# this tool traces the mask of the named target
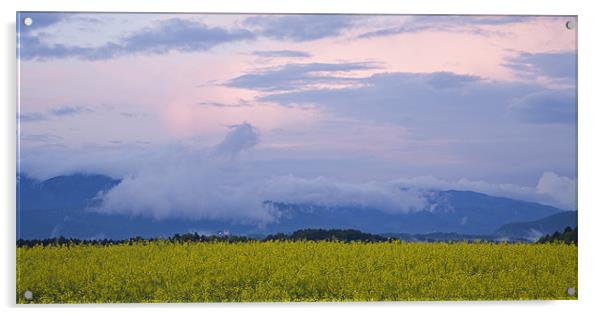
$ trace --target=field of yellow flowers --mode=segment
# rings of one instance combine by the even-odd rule
[[[297,242],[284,241],[227,243],[223,242],[193,243],[175,243],[160,241],[105,246],[87,245],[17,247],[17,303],[197,302],[333,301],[461,300],[568,299],[575,299],[578,294],[568,295],[567,288],[577,289],[577,246],[562,244],[422,243],[385,242],[381,243]],[[32,296],[28,299],[23,296],[27,290]]]

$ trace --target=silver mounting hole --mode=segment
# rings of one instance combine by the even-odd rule
[[[571,21],[567,21],[565,24],[566,28],[570,30],[574,29],[575,27],[575,22]]]
[[[27,290],[28,291],[25,291],[23,295],[25,299],[30,300],[33,298],[33,293],[31,291]]]
[[[33,22],[32,18],[28,17],[26,17],[27,18],[24,18],[23,22],[26,26],[30,26],[34,23]]]
[[[574,296],[575,294],[575,288],[571,287],[567,289],[567,294],[571,296]]]

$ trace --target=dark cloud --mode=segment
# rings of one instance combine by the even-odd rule
[[[252,54],[259,57],[269,58],[290,57],[295,57],[304,58],[313,56],[310,53],[302,51],[288,50],[276,50],[274,51],[254,51]]]
[[[259,136],[258,131],[255,127],[248,123],[244,122],[245,123],[229,126],[230,131],[229,132],[221,143],[215,146],[213,150],[214,155],[222,156],[231,158],[236,156],[243,151],[253,147],[259,143]]]
[[[450,16],[446,17],[450,20],[461,21],[468,25],[501,25],[518,23],[527,22],[534,18],[533,16],[519,15],[477,15],[473,16]]]
[[[34,122],[47,120],[48,118],[45,114],[34,112],[32,113],[22,113],[18,114],[17,119],[21,122]]]
[[[222,108],[232,108],[249,107],[253,106],[253,103],[246,100],[241,99],[236,102],[232,103],[214,102],[199,102],[198,105],[205,106],[217,107]]]
[[[534,93],[526,96],[511,104],[508,109],[521,121],[538,124],[576,124],[577,112],[576,95],[575,91],[557,91],[549,90]]]
[[[476,76],[465,75],[461,75],[450,72],[436,72],[429,75],[428,83],[435,89],[457,88],[467,84],[477,82],[482,79]]]
[[[499,122],[499,117],[507,114],[508,109],[519,121],[534,123],[574,123],[576,115],[576,99],[574,90],[553,90],[536,83],[514,82],[497,82],[470,75],[465,75],[448,72],[422,73],[380,73],[365,77],[343,77],[340,72],[378,68],[374,63],[346,63],[334,64],[310,63],[308,64],[290,64],[281,67],[264,69],[237,77],[227,82],[226,86],[250,89],[271,93],[261,97],[260,101],[276,102],[284,106],[309,104],[315,105],[347,117],[406,124],[416,124],[435,123],[446,126],[460,122],[473,120],[477,117]],[[521,59],[530,62],[529,67],[545,74],[559,76],[569,76],[572,72],[568,65],[559,65],[562,61],[573,60],[569,54],[544,54],[544,57],[530,55]],[[349,82],[353,84],[342,88],[323,88],[315,85],[331,85]],[[432,115],[438,111],[446,115]]]
[[[89,108],[81,106],[63,106],[59,107],[56,107],[50,110],[49,113],[55,116],[66,116],[77,115],[77,114],[93,112],[93,110]]]
[[[477,77],[444,72],[440,73],[380,73],[368,77],[355,79],[357,84],[352,87],[337,89],[304,88],[297,91],[280,91],[261,97],[261,101],[276,102],[284,106],[310,104],[335,113],[348,117],[420,127],[437,126],[437,128],[425,129],[426,132],[453,132],[484,129],[492,130],[491,124],[501,124],[509,106],[513,104],[512,111],[530,113],[528,118],[521,121],[536,122],[535,115],[545,117],[549,120],[567,122],[573,121],[576,110],[574,102],[562,102],[557,100],[556,95],[542,94],[546,98],[531,97],[514,104],[518,100],[529,95],[539,96],[540,92],[549,90],[541,85],[516,82],[493,82]],[[566,94],[560,93],[560,100],[568,101]],[[265,90],[263,86],[258,85],[257,90]],[[327,78],[322,78],[324,83],[328,83]],[[550,101],[552,105],[543,105]],[[300,84],[298,80],[292,83]],[[286,85],[286,81],[279,83]]]
[[[435,16],[415,16],[409,21],[404,22],[403,25],[380,29],[360,34],[357,38],[370,38],[395,35],[405,33],[414,33],[426,31],[470,32],[474,34],[487,36],[493,33],[485,30],[479,26],[510,24],[511,23],[518,23],[527,21],[532,17],[524,16]],[[467,30],[465,26],[473,26]],[[504,35],[501,33],[492,32],[499,35]]]
[[[290,64],[280,67],[264,69],[254,73],[243,75],[232,79],[225,84],[230,87],[253,89],[264,91],[274,91],[293,90],[310,84],[327,83],[346,83],[358,81],[357,79],[345,77],[323,74],[325,72],[345,72],[379,68],[376,63],[359,62],[357,63],[340,63],[336,64],[324,63]]]
[[[429,27],[425,26],[407,26],[403,26],[395,27],[381,29],[374,31],[366,32],[359,35],[358,38],[369,38],[389,36],[395,35],[403,33],[410,33],[422,31],[429,29]]]
[[[346,29],[353,26],[356,20],[361,18],[356,16],[334,15],[295,15],[275,16],[272,15],[268,16],[255,16],[245,19],[244,24],[249,27],[256,29],[257,33],[263,36],[280,40],[303,41],[307,41],[316,40],[328,37],[338,36]]]
[[[521,76],[531,78],[539,76],[543,76],[563,81],[570,84],[576,84],[577,64],[577,56],[575,52],[550,52],[548,53],[522,53],[517,56],[510,58],[505,65]]]
[[[132,118],[136,117],[136,114],[135,113],[125,112],[121,112],[120,115],[127,118]]]
[[[408,134],[398,136],[404,139],[402,147],[391,149],[406,151],[416,156],[432,156],[468,176],[470,172],[475,172],[472,176],[483,177],[487,175],[503,176],[510,173],[515,180],[527,172],[534,174],[549,170],[574,175],[574,149],[576,145],[576,106],[573,89],[568,92],[555,91],[536,83],[514,82],[502,82],[449,73],[380,73],[363,78],[357,78],[356,84],[343,88],[302,87],[294,91],[275,91],[261,96],[258,101],[273,102],[286,107],[311,106],[317,111],[342,118],[372,122],[376,124],[394,124],[402,127]],[[423,172],[432,172],[438,163]]]
[[[27,33],[32,31],[38,29],[44,28],[57,23],[75,14],[60,13],[28,12],[17,12],[18,16],[20,25],[19,31],[23,33]],[[22,21],[27,18],[32,18],[32,24],[29,26],[25,26]]]
[[[24,141],[41,142],[47,142],[51,141],[60,140],[62,137],[52,134],[48,133],[45,133],[41,134],[21,134],[20,136],[20,140]]]
[[[20,58],[28,60],[41,60],[57,58],[76,58],[86,60],[102,60],[130,54],[164,54],[172,51],[183,52],[204,51],[223,43],[245,40],[251,40],[256,37],[252,32],[242,29],[229,30],[218,27],[211,27],[204,24],[177,18],[173,18],[143,29],[130,35],[126,36],[115,42],[110,42],[98,47],[67,46],[60,44],[48,44],[41,41],[38,36],[22,35],[20,39]]]
[[[218,27],[212,27],[196,22],[175,18],[162,22],[154,27],[148,28],[127,37],[122,42],[123,50],[130,52],[165,53],[171,51],[204,51],[222,43],[242,40],[255,39],[254,34],[247,30],[242,29],[228,30]]]
[[[21,34],[18,39],[18,48],[17,57],[24,60],[42,60],[69,57],[80,57],[85,55],[91,53],[90,49],[79,47],[66,47],[65,45],[59,44],[49,45],[40,41],[38,36],[26,34]]]
[[[81,114],[86,113],[90,113],[94,112],[94,109],[88,107],[80,106],[59,106],[51,109],[44,113],[34,112],[26,113],[22,113],[18,114],[17,119],[21,122],[34,122],[45,121],[50,119],[54,117],[63,117]]]

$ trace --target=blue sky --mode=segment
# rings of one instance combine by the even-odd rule
[[[39,179],[77,172],[100,173],[127,180],[103,198],[105,210],[152,216],[246,217],[260,221],[269,220],[271,215],[261,208],[261,199],[278,199],[295,202],[320,201],[335,204],[363,195],[363,202],[405,212],[422,207],[419,194],[410,196],[395,189],[402,184],[424,189],[458,188],[535,201],[569,209],[576,209],[576,30],[566,30],[565,23],[574,17],[456,16],[262,15],[23,13],[18,18],[32,17],[33,26],[20,26],[18,45],[20,74],[19,119],[21,171]],[[242,214],[236,209],[253,204],[254,211]],[[199,203],[193,196],[202,196],[206,203]],[[188,196],[181,193],[195,186]]]

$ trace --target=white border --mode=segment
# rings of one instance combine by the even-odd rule
[[[3,218],[1,232],[2,246],[0,298],[4,312],[30,314],[38,313],[62,315],[121,313],[131,313],[133,308],[142,308],[147,315],[162,315],[172,310],[178,314],[238,314],[279,315],[283,314],[304,315],[311,313],[363,314],[374,311],[380,313],[440,315],[458,314],[465,315],[511,315],[516,314],[561,315],[590,314],[595,310],[600,311],[601,250],[600,229],[602,208],[599,182],[602,142],[597,135],[602,135],[600,128],[602,124],[599,74],[602,70],[600,63],[601,49],[599,32],[602,28],[601,11],[596,10],[596,1],[555,0],[539,1],[513,0],[496,1],[470,0],[453,1],[447,0],[395,1],[387,0],[332,0],[328,1],[278,0],[221,0],[217,1],[165,0],[124,1],[116,0],[56,0],[52,1],[18,0],[0,0],[2,23],[1,58],[3,73],[0,78],[3,100],[1,119],[3,147],[0,166],[3,176],[0,185]],[[579,301],[535,302],[446,302],[359,303],[241,304],[121,305],[30,307],[15,306],[14,254],[15,206],[15,105],[15,16],[16,11],[192,12],[305,13],[460,14],[533,14],[578,15],[579,39],[579,220]]]

